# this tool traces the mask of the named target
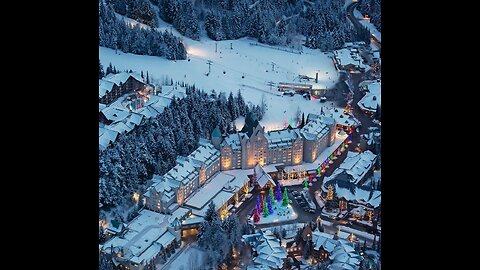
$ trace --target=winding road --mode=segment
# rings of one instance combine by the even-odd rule
[[[353,12],[355,8],[359,3],[360,2],[353,2],[347,6],[347,16],[351,21],[356,29],[358,30],[363,28],[364,26],[360,24],[358,20],[354,17]],[[381,43],[375,36],[371,34],[371,43],[375,45],[380,51],[381,49]]]

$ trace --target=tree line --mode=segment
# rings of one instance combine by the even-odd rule
[[[357,8],[363,15],[367,14],[370,18],[370,22],[377,28],[377,30],[381,32],[381,0],[361,0],[359,6],[358,4]]]
[[[106,206],[111,206],[121,204],[131,199],[133,192],[143,192],[146,187],[146,181],[156,174],[162,175],[175,166],[175,162],[178,155],[186,156],[196,149],[200,138],[211,138],[211,133],[216,126],[223,134],[236,132],[233,122],[238,116],[244,116],[249,112],[261,112],[262,110],[259,105],[247,105],[239,90],[235,97],[232,93],[227,97],[223,91],[217,95],[214,90],[209,94],[192,86],[186,86],[187,96],[182,99],[173,99],[170,105],[158,116],[143,120],[141,125],[126,134],[119,134],[116,140],[111,147],[99,152],[99,166],[100,170],[99,181],[99,202]]]
[[[154,28],[146,29],[141,28],[137,23],[135,26],[125,23],[124,19],[120,20],[116,17],[111,5],[105,6],[102,0],[100,1],[99,20],[99,45],[114,49],[118,49],[126,53],[131,53],[143,55],[161,56],[171,60],[182,60],[186,59],[186,51],[184,46],[180,39],[174,36],[167,31],[162,32],[156,31]]]
[[[249,37],[257,38],[259,42],[271,45],[289,45],[293,43],[298,35],[302,33],[306,38],[304,46],[312,48],[318,48],[325,51],[342,48],[344,42],[365,40],[365,35],[356,31],[347,20],[343,0],[302,1],[298,0],[199,0],[200,1],[182,0],[109,0],[117,13],[122,14],[150,25],[158,26],[151,13],[158,9],[158,16],[171,25],[181,34],[196,40],[200,39],[200,33],[202,26],[210,39],[217,40],[228,40]],[[140,6],[144,8],[135,8]]]

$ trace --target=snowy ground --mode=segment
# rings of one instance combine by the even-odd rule
[[[286,232],[286,237],[283,239],[287,239],[294,238],[296,235],[297,231],[299,228],[303,228],[306,224],[307,223],[293,223],[295,224],[290,224],[273,226],[265,228],[262,228],[263,231],[268,230],[272,231],[272,232],[276,229],[281,232],[284,228]]]
[[[174,270],[185,269],[191,269],[194,267],[201,267],[204,263],[205,258],[204,254],[205,252],[200,250],[195,246],[189,246],[177,257],[167,266],[163,268],[158,268],[156,269],[169,270]]]
[[[263,217],[263,213],[259,213],[260,215],[260,221],[254,224],[260,224],[275,223],[283,221],[294,220],[298,217],[298,215],[294,210],[291,205],[287,206],[287,208],[281,206],[281,201],[280,203],[276,202],[278,203],[274,207],[272,204],[272,206],[274,213],[265,217]],[[280,214],[284,213],[283,214],[285,215],[278,215]],[[274,208],[277,207],[277,209]]]
[[[309,178],[308,177],[306,178],[302,178],[286,180],[278,180],[282,187],[287,186],[303,185],[306,179],[308,181]]]
[[[348,227],[344,226],[340,226],[340,230],[345,232],[352,233],[356,236],[361,236],[370,240],[372,240],[374,239],[374,235],[366,232],[361,231]]]
[[[318,85],[311,81],[302,81],[302,83],[314,84],[319,88],[331,88],[338,80],[339,74],[336,70],[330,57],[319,50],[314,50],[304,47],[301,54],[288,52],[261,46],[255,46],[250,43],[257,43],[256,39],[244,38],[238,40],[214,41],[203,36],[199,42],[182,36],[173,29],[173,34],[182,38],[188,53],[188,60],[171,61],[160,57],[129,54],[103,47],[99,47],[99,55],[101,63],[105,67],[112,63],[118,70],[148,71],[151,78],[159,80],[167,76],[176,81],[183,81],[189,84],[194,84],[208,92],[214,89],[217,93],[221,91],[236,93],[240,89],[246,101],[255,104],[259,104],[263,94],[268,102],[267,111],[261,123],[268,130],[284,128],[299,108],[304,113],[319,113],[322,105],[318,100],[306,100],[298,94],[293,97],[281,96],[275,87],[267,86],[270,81],[275,85],[280,82],[300,83],[298,75],[306,75],[314,79],[317,71],[319,80]],[[170,25],[160,22],[160,30],[170,29]],[[206,76],[209,69],[207,60],[212,61],[210,75]],[[136,22],[129,18],[128,22]]]

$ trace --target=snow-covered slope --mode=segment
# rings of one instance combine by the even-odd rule
[[[166,75],[177,81],[183,81],[208,91],[214,89],[217,93],[221,91],[236,93],[240,89],[246,100],[258,105],[264,94],[269,106],[262,122],[268,129],[281,128],[292,119],[298,108],[306,114],[310,112],[319,112],[322,105],[317,101],[308,101],[297,95],[293,97],[280,96],[275,86],[271,87],[267,83],[271,81],[275,85],[280,82],[299,82],[298,75],[305,75],[314,78],[318,71],[319,82],[316,87],[323,88],[329,88],[337,82],[339,74],[336,70],[330,57],[319,50],[313,50],[304,47],[301,54],[284,51],[261,46],[250,45],[257,41],[248,37],[237,40],[216,42],[203,36],[199,42],[182,36],[173,29],[173,33],[177,36],[181,36],[188,53],[188,60],[172,61],[159,57],[128,54],[99,46],[99,57],[103,66],[108,66],[111,62],[118,70],[148,71],[151,77],[159,79]],[[170,25],[160,20],[160,26],[158,30],[170,29]],[[209,70],[208,59],[212,62],[209,75],[205,76]],[[136,22],[129,19],[130,24]]]

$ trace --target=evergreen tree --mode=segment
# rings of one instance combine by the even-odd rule
[[[228,242],[231,247],[239,248],[239,246],[241,242],[241,229],[240,224],[238,218],[236,214],[233,214],[226,218],[222,225],[222,227],[224,230],[227,236]]]
[[[260,204],[261,208],[260,208],[263,213],[265,207],[264,206],[264,200],[262,195],[258,195],[260,196]]]
[[[269,197],[272,204],[275,204],[275,198],[274,196],[272,187],[270,187],[269,190]]]
[[[268,209],[268,213],[269,215],[273,214],[272,204],[271,199],[271,197],[267,195],[267,201]]]
[[[236,99],[238,111],[238,114],[242,116],[245,116],[247,112],[247,107],[244,100],[239,88],[237,94]]]
[[[106,75],[113,73],[113,68],[111,62],[110,63],[106,70]]]
[[[282,194],[280,184],[279,182],[277,185],[276,195],[275,196],[277,201],[280,202],[282,199]]]
[[[99,270],[114,270],[115,268],[115,267],[112,261],[107,257],[108,255],[103,252],[100,252],[99,265]]]
[[[267,204],[267,200],[264,200],[263,209],[263,216],[266,217],[269,215],[269,210]]]
[[[99,59],[99,79],[102,79],[105,75],[103,69],[103,67]]]
[[[285,186],[283,194],[283,201],[282,205],[285,207],[289,205],[289,201],[287,193],[287,189]]]
[[[260,221],[259,210],[259,206],[257,205],[254,212],[253,219],[255,223],[258,223]]]
[[[256,207],[260,210],[261,209],[260,196],[262,195],[257,195],[256,200]]]
[[[149,75],[147,70],[146,79],[146,83],[149,84],[150,84]]]

